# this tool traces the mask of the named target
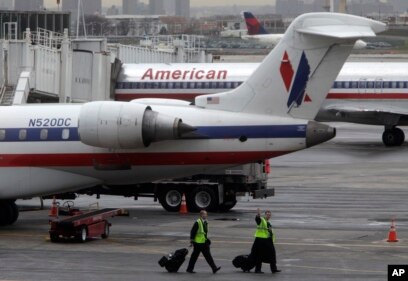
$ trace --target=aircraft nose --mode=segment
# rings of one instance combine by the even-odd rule
[[[327,141],[335,137],[336,133],[336,129],[327,125],[313,121],[309,121],[307,126],[306,135],[306,147],[311,147],[316,145]]]

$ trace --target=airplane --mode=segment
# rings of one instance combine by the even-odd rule
[[[263,26],[254,15],[250,12],[244,11],[242,14],[244,18],[247,28],[248,32],[245,34],[241,35],[241,39],[249,41],[254,41],[258,42],[262,44],[270,44],[274,46],[282,39],[283,35],[284,34],[272,34],[266,31],[264,27]]]
[[[408,125],[408,103],[408,78],[406,74],[408,63],[402,62],[346,62],[332,86],[315,119],[322,122],[346,122],[385,126],[382,138],[383,142],[386,146],[400,146],[404,141],[406,134],[396,126]],[[259,63],[207,63],[189,64],[124,64],[117,80],[115,92],[115,100],[127,101],[139,98],[170,98],[186,100],[193,102],[195,98],[200,95],[211,94],[236,88],[244,82],[253,72],[258,67]]]
[[[244,18],[247,27],[248,33],[241,35],[241,39],[249,41],[255,41],[262,44],[269,44],[275,46],[283,36],[283,34],[274,34],[267,32],[263,26],[255,16],[251,12],[245,11],[242,14]],[[362,40],[357,40],[354,46],[354,49],[363,49],[367,47],[367,43]]]
[[[95,101],[82,104],[30,104],[1,107],[0,115],[0,225],[14,224],[18,217],[18,210],[15,199],[62,193],[97,186],[120,187],[169,178],[187,176],[264,160],[313,146],[335,137],[335,130],[327,125],[312,121],[334,80],[351,51],[354,41],[362,36],[371,37],[387,28],[385,24],[361,17],[341,14],[312,13],[302,15],[295,19],[286,32],[284,37],[247,80],[235,89],[220,93],[196,97],[193,105],[185,101],[166,99],[141,99],[130,102],[108,101]],[[306,94],[309,100],[302,102]]]

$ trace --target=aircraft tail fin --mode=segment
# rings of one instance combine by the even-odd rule
[[[288,28],[282,39],[247,80],[237,88],[229,92],[196,97],[195,104],[202,107],[229,111],[265,114],[284,117],[289,116],[297,118],[310,119],[314,118],[340,70],[351,51],[356,40],[362,37],[371,37],[380,32],[386,30],[386,25],[380,22],[352,15],[331,13],[311,13],[298,16]]]
[[[248,31],[248,35],[254,35],[265,34],[269,34],[254,15],[250,12],[245,11],[243,14]]]

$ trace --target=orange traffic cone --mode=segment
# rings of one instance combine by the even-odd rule
[[[187,214],[188,212],[186,202],[185,194],[183,192],[182,197],[182,199],[179,212],[181,214]]]
[[[58,207],[55,196],[54,195],[52,205],[50,210],[49,213],[49,217],[56,217],[54,218],[58,217]]]
[[[398,242],[397,235],[394,223],[394,220],[392,220],[390,229],[388,234],[388,238],[387,242]]]

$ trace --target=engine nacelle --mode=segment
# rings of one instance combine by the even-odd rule
[[[151,110],[149,106],[138,103],[117,102],[111,101],[101,101],[99,102],[90,102],[83,105],[80,111],[78,130],[81,142],[95,147],[128,149],[148,147],[152,142],[167,140],[172,140],[180,138],[183,133],[189,132],[195,129],[183,123],[181,119],[164,115]]]

